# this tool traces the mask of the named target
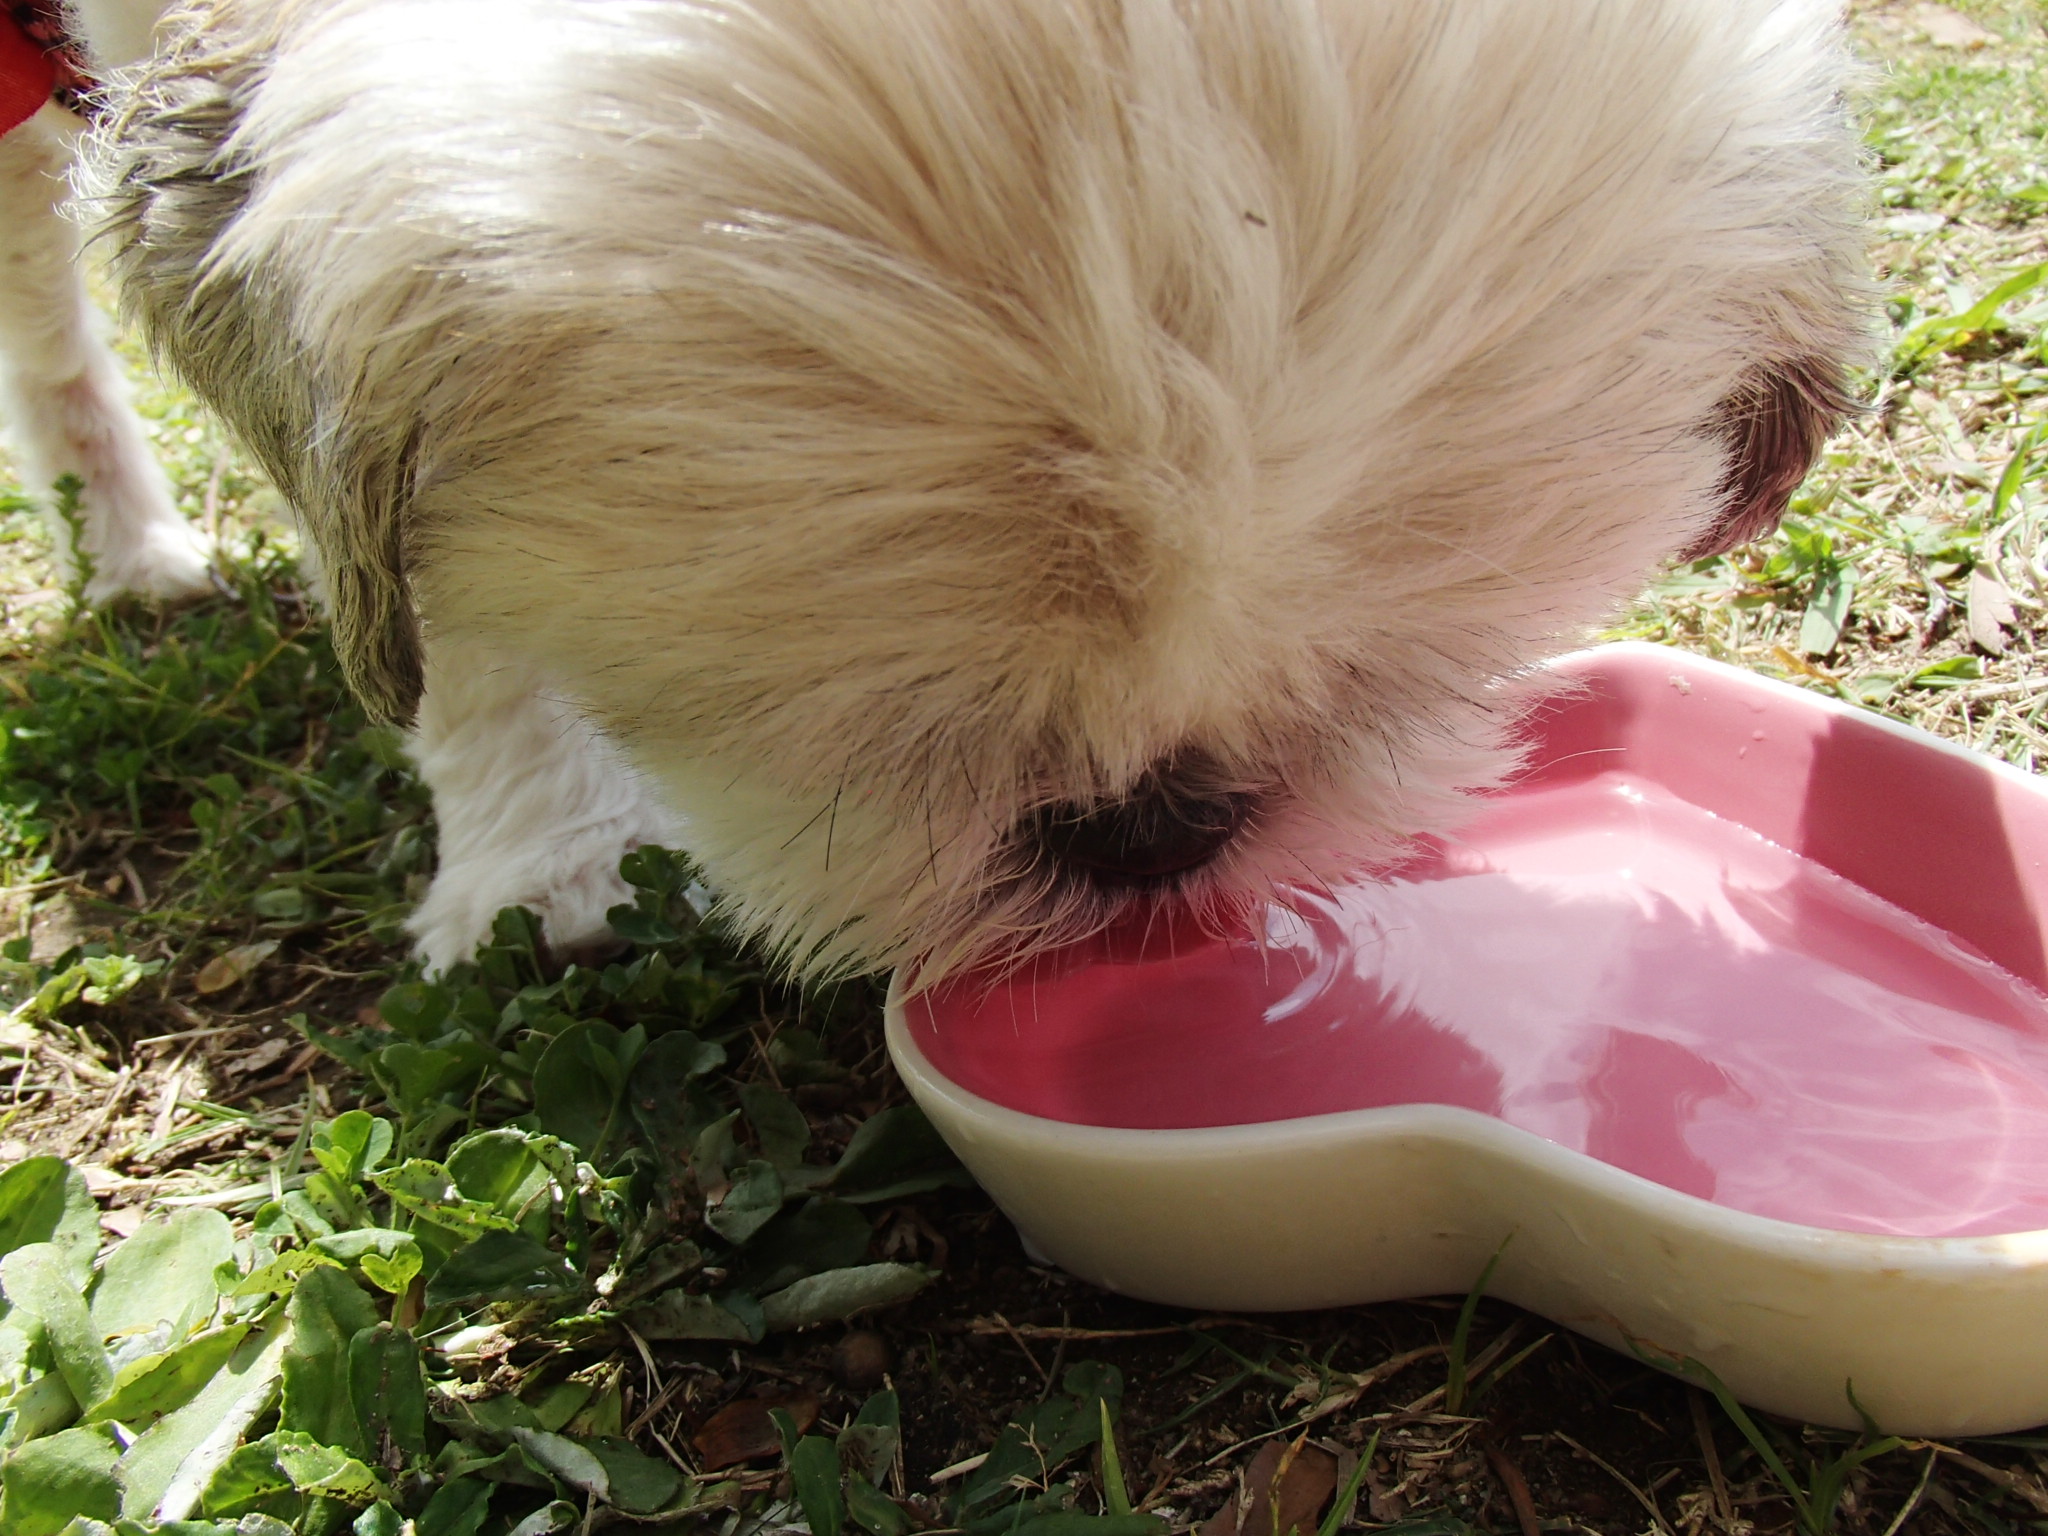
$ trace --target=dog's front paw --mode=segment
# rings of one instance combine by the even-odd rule
[[[143,521],[115,547],[90,554],[90,574],[82,593],[89,604],[100,605],[131,595],[162,603],[189,602],[215,593],[211,544],[200,531],[174,516]]]
[[[548,953],[557,960],[589,964],[609,957],[624,948],[606,921],[610,908],[631,902],[633,892],[617,871],[622,855],[653,836],[651,828],[611,821],[491,856],[489,852],[444,866],[406,926],[428,971],[438,973],[469,958],[490,935],[495,915],[505,907],[524,906],[539,918]]]

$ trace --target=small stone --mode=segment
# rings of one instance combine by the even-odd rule
[[[879,1333],[865,1329],[857,1329],[847,1333],[832,1350],[831,1367],[834,1378],[846,1389],[864,1392],[873,1391],[882,1385],[893,1363],[891,1348]]]

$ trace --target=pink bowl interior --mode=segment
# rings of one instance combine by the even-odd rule
[[[2048,1229],[2048,950],[2038,912],[2048,840],[2048,799],[2023,776],[1737,672],[1648,647],[1614,647],[1567,664],[1568,687],[1532,717],[1533,768],[1455,837],[1432,842],[1401,868],[1330,891],[1296,891],[1223,936],[1156,913],[999,979],[968,978],[908,1005],[915,1041],[941,1075],[997,1105],[1069,1123],[1146,1129],[1236,1125],[1400,1104],[1441,1103],[1480,1112],[1664,1185],[1743,1211],[1834,1229],[1930,1236]]]

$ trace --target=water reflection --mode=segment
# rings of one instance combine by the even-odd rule
[[[923,1046],[939,1068],[971,1091],[1035,1114],[1081,1123],[1145,1127],[1234,1124],[1418,1101],[1469,1107],[1675,1188],[1740,1209],[1826,1227],[1923,1234],[2006,1232],[2048,1227],[2048,1000],[1936,931],[1785,850],[1643,784],[1612,776],[1516,795],[1455,844],[1438,848],[1389,880],[1296,897],[1265,912],[1260,931],[1224,938],[1147,928],[1102,937],[1004,985],[960,987],[913,1011]]]

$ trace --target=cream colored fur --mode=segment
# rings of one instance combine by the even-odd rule
[[[1708,536],[1728,495],[1733,421],[1781,369],[1833,378],[1862,348],[1857,167],[1833,5],[1803,0],[203,0],[171,18],[178,44],[139,79],[98,150],[115,243],[137,313],[271,466],[326,554],[342,651],[364,696],[402,715],[425,683],[421,746],[451,847],[419,925],[434,959],[461,951],[501,899],[538,899],[574,930],[596,903],[549,894],[588,882],[671,813],[736,917],[805,971],[925,959],[925,974],[1084,932],[1133,898],[1062,873],[1022,833],[1037,809],[1116,798],[1157,763],[1198,754],[1260,802],[1251,826],[1179,889],[1206,910],[1234,908],[1280,882],[1329,880],[1460,811],[1513,762],[1505,741],[1532,664],[1579,639],[1663,558]]]
[[[205,541],[180,516],[131,404],[119,366],[102,338],[103,323],[88,297],[79,264],[80,231],[62,213],[72,152],[81,125],[53,105],[0,138],[0,422],[16,455],[15,469],[25,490],[46,508],[62,574],[68,582],[87,568],[84,597],[97,603],[129,592],[162,599],[186,598],[211,590]],[[81,481],[76,529],[54,511],[54,487],[67,475]]]

